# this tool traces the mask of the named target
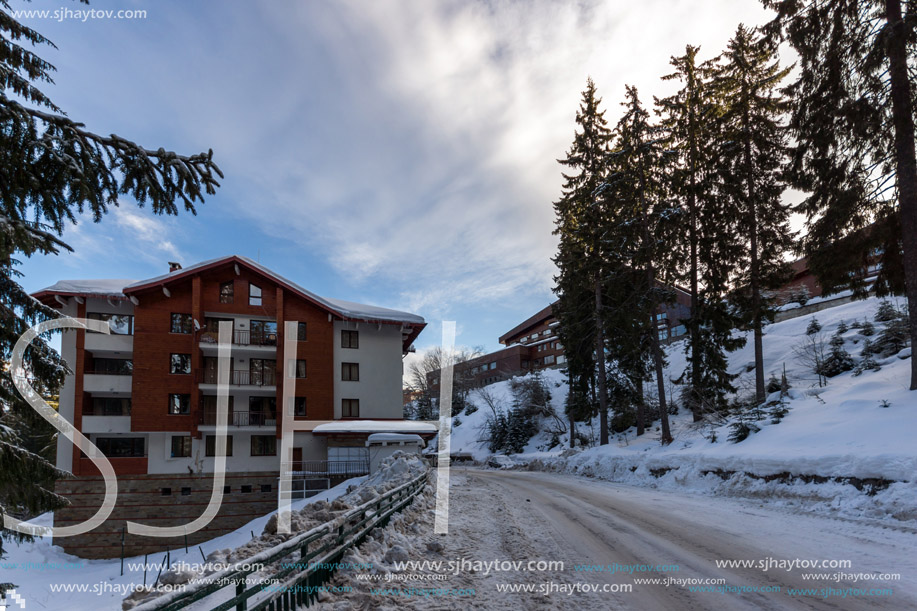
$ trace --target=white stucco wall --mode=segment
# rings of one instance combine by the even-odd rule
[[[334,325],[334,375],[335,419],[342,418],[342,399],[360,399],[360,419],[383,418],[401,418],[403,414],[402,407],[402,339],[400,325],[379,325],[336,321]],[[356,382],[341,380],[341,366],[342,362],[359,363],[360,379]],[[341,348],[341,330],[357,330],[359,334],[359,349]]]

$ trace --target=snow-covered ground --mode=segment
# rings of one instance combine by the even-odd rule
[[[30,543],[4,543],[6,554],[0,562],[0,581],[16,584],[16,592],[26,600],[26,610],[40,609],[52,611],[96,611],[121,609],[123,597],[144,583],[143,556],[124,558],[124,576],[121,576],[121,559],[86,560],[67,554],[59,547],[51,544],[49,538],[43,536]],[[239,548],[252,540],[252,533],[260,535],[276,511],[252,521],[232,532],[201,544],[204,556],[208,556],[220,550]],[[364,482],[367,477],[353,478],[308,499],[292,502],[292,510],[302,510],[306,505],[320,501],[331,501],[346,494],[350,487]],[[202,563],[201,550],[196,546],[189,546],[187,554],[183,548],[171,551],[169,556],[171,563]],[[52,526],[51,516],[50,512],[30,521],[35,525]],[[159,565],[165,561],[166,553],[149,555],[147,562]],[[146,584],[151,584],[157,579],[158,570],[147,571]]]
[[[681,492],[644,489],[574,476],[535,472],[499,471],[452,465],[449,532],[445,535],[433,535],[432,496],[429,492],[345,559],[359,568],[339,571],[332,584],[352,588],[348,593],[322,595],[320,608],[337,611],[418,609],[515,611],[521,609],[551,609],[575,611],[586,609],[677,610],[913,609],[917,603],[917,547],[914,529],[895,524],[876,525],[826,516],[808,515],[746,499],[698,497]],[[796,567],[762,570],[758,563],[766,561],[844,562],[840,571]],[[717,564],[734,559],[754,563],[744,567]],[[872,588],[887,590],[881,597],[867,592]],[[677,579],[668,585],[647,580]]]
[[[857,361],[866,339],[852,323],[872,321],[880,301],[872,297],[767,326],[764,341],[766,375],[780,377],[785,365],[790,388],[786,401],[787,415],[775,425],[769,417],[755,422],[760,430],[738,444],[729,443],[729,422],[695,424],[685,409],[670,418],[675,442],[667,447],[660,445],[658,421],[639,439],[633,429],[613,436],[610,445],[566,452],[563,445],[548,449],[550,435],[542,431],[516,459],[539,469],[563,471],[645,486],[684,488],[698,492],[752,496],[783,504],[803,504],[809,509],[878,518],[917,519],[917,442],[917,392],[909,391],[909,349],[883,359],[876,357],[881,369],[856,376],[851,371],[829,379],[827,387],[819,389],[816,377],[801,365],[793,350],[805,336],[810,320],[817,318],[827,341],[843,321],[846,325],[845,348]],[[470,398],[479,409],[471,414],[460,414],[451,442],[453,452],[469,452],[481,460],[490,454],[479,439],[490,410],[479,394]],[[753,387],[753,347],[751,342],[730,356],[730,370],[741,375],[737,382],[741,392]],[[551,370],[544,373],[556,411],[561,415],[567,388],[561,371]],[[677,378],[685,368],[683,343],[669,345],[667,378]],[[488,386],[485,391],[507,406],[511,404],[509,381]],[[874,482],[870,479],[895,481],[871,497],[866,494],[872,485],[885,486],[888,481]],[[597,440],[596,422],[578,427]],[[779,475],[806,476],[809,482]],[[882,330],[882,324],[874,322],[876,336]],[[669,383],[670,392],[679,386]],[[778,400],[778,392],[768,398]]]

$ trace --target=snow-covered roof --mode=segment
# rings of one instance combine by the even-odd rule
[[[78,279],[74,280],[63,280],[59,281],[53,285],[38,291],[38,293],[51,293],[75,295],[95,295],[113,297],[124,297],[123,288],[134,281],[129,279]]]
[[[413,434],[389,433],[375,433],[368,436],[367,441],[368,444],[381,443],[407,443],[405,444],[415,443],[423,446],[424,444],[423,440],[419,435]]]
[[[321,424],[313,429],[313,433],[318,434],[353,433],[407,433],[432,434],[437,432],[437,427],[429,423],[407,420],[357,420],[351,421],[343,420]]]
[[[227,262],[235,261],[253,269],[298,293],[302,296],[344,319],[372,322],[399,323],[414,325],[425,325],[424,318],[412,313],[336,299],[324,298],[308,290],[247,257],[235,255],[203,261],[175,271],[140,281],[124,279],[76,280],[63,280],[50,287],[43,289],[35,294],[96,295],[123,298],[127,293],[190,275],[197,271]]]
[[[299,293],[306,298],[313,301],[346,319],[370,321],[401,322],[415,324],[425,324],[425,320],[420,316],[411,313],[336,299],[324,298],[302,287],[296,283],[280,275],[248,257],[234,255],[204,261],[169,273],[132,283],[124,287],[125,292],[157,284],[188,275],[200,269],[211,267],[221,263],[236,260]]]

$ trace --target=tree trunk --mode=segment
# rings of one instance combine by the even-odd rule
[[[899,202],[903,241],[903,254],[911,347],[917,351],[917,156],[915,152],[915,129],[912,104],[912,95],[908,72],[906,31],[902,16],[900,0],[886,0],[887,20],[892,32],[888,40],[889,73],[891,89],[892,113],[895,136],[895,149]],[[910,390],[917,390],[917,353],[911,357],[911,371]]]
[[[743,116],[744,147],[748,213],[749,217],[750,249],[750,288],[752,296],[756,401],[759,405],[765,401],[766,397],[764,364],[763,359],[763,323],[762,302],[760,286],[760,272],[758,247],[757,205],[755,199],[753,167],[751,145],[751,137],[747,131],[751,128],[747,108]]]
[[[570,433],[570,447],[571,449],[575,447],[575,423],[574,418],[572,414],[569,415]]]
[[[636,435],[641,436],[645,433],[645,401],[643,389],[643,378],[639,378],[632,381],[637,389],[636,424],[637,430]]]
[[[701,371],[698,365],[699,358],[700,328],[698,317],[699,286],[698,279],[698,248],[696,197],[694,180],[695,168],[691,170],[691,192],[689,196],[690,283],[690,289],[691,295],[689,331],[691,339],[691,391],[689,395],[692,402],[691,407],[694,423],[702,420],[702,414],[700,402]]]
[[[600,426],[600,445],[605,445],[609,443],[607,404],[608,402],[605,357],[604,334],[602,319],[602,293],[601,274],[598,270],[595,275],[595,347],[597,367],[597,378]]]

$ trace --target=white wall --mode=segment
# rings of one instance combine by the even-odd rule
[[[400,325],[381,325],[336,321],[334,325],[333,349],[334,353],[334,374],[335,419],[342,418],[341,407],[342,398],[360,399],[360,419],[383,418],[401,418],[403,414],[402,403],[402,338]],[[360,377],[359,382],[341,381],[341,362],[359,363]],[[341,333],[343,329],[359,331],[359,349],[341,348]]]

